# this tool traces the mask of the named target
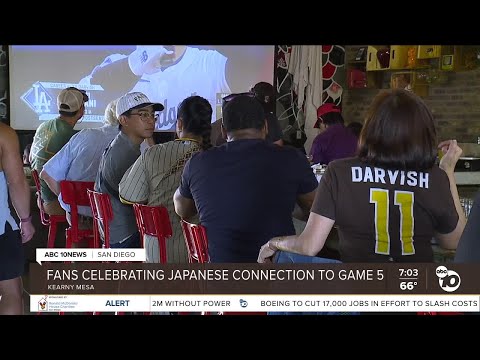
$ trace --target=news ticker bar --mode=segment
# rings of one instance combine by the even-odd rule
[[[73,263],[58,263],[30,264],[29,278],[31,294],[64,295],[141,295],[232,295],[245,294],[328,295],[335,294],[356,295],[365,294],[388,295],[435,295],[473,295],[480,294],[480,264],[440,264],[436,263],[388,264],[326,264],[240,264],[160,264],[137,262],[117,262],[113,261],[93,262],[81,262],[73,261]]]
[[[161,296],[155,295],[30,295],[30,311],[36,312],[203,312],[348,312],[480,312],[480,295],[293,295],[165,295]]]
[[[104,262],[106,261],[111,262],[140,261],[138,262],[146,261],[146,252],[144,248],[138,249],[83,249],[61,248],[49,249],[51,248],[36,248],[36,260],[40,265],[44,262],[57,262],[76,261],[74,262],[84,261],[93,262],[91,261]]]

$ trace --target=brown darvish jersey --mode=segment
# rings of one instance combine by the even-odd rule
[[[342,262],[433,262],[433,255],[431,245],[432,238],[436,232],[445,234],[454,231],[458,221],[458,216],[451,193],[448,178],[445,172],[436,165],[428,171],[409,171],[385,169],[366,164],[358,158],[347,158],[330,163],[319,185],[311,211],[334,220],[338,228],[340,241],[339,246]]]

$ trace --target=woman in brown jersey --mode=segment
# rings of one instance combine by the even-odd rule
[[[431,241],[434,236],[442,248],[455,249],[467,221],[461,207],[454,177],[454,167],[462,152],[455,140],[442,141],[437,147],[437,135],[432,114],[421,98],[408,91],[395,89],[382,92],[375,98],[366,117],[365,124],[360,135],[358,156],[331,162],[319,185],[306,227],[299,236],[274,237],[260,249],[258,262],[269,262],[277,250],[306,255],[315,256],[322,248],[328,235],[334,224],[338,227],[340,256],[343,262],[433,262]],[[436,161],[439,148],[444,154],[437,166]]]

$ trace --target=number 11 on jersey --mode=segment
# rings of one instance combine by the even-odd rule
[[[384,189],[374,188],[370,188],[370,203],[375,204],[375,235],[376,239],[375,248],[375,253],[389,255],[390,251],[389,218],[389,191]],[[394,190],[394,205],[399,206],[400,212],[400,237],[402,244],[402,255],[410,255],[415,253],[413,242],[414,220],[413,215],[414,193],[407,191]]]

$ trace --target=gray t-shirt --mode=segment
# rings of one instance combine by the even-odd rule
[[[124,204],[120,201],[119,194],[119,184],[124,174],[140,155],[140,146],[132,143],[124,133],[120,132],[105,151],[102,156],[95,183],[95,190],[104,193],[109,193],[113,212],[113,219],[110,223],[110,243],[115,244],[121,242],[134,233],[138,231],[134,213],[132,206]]]

